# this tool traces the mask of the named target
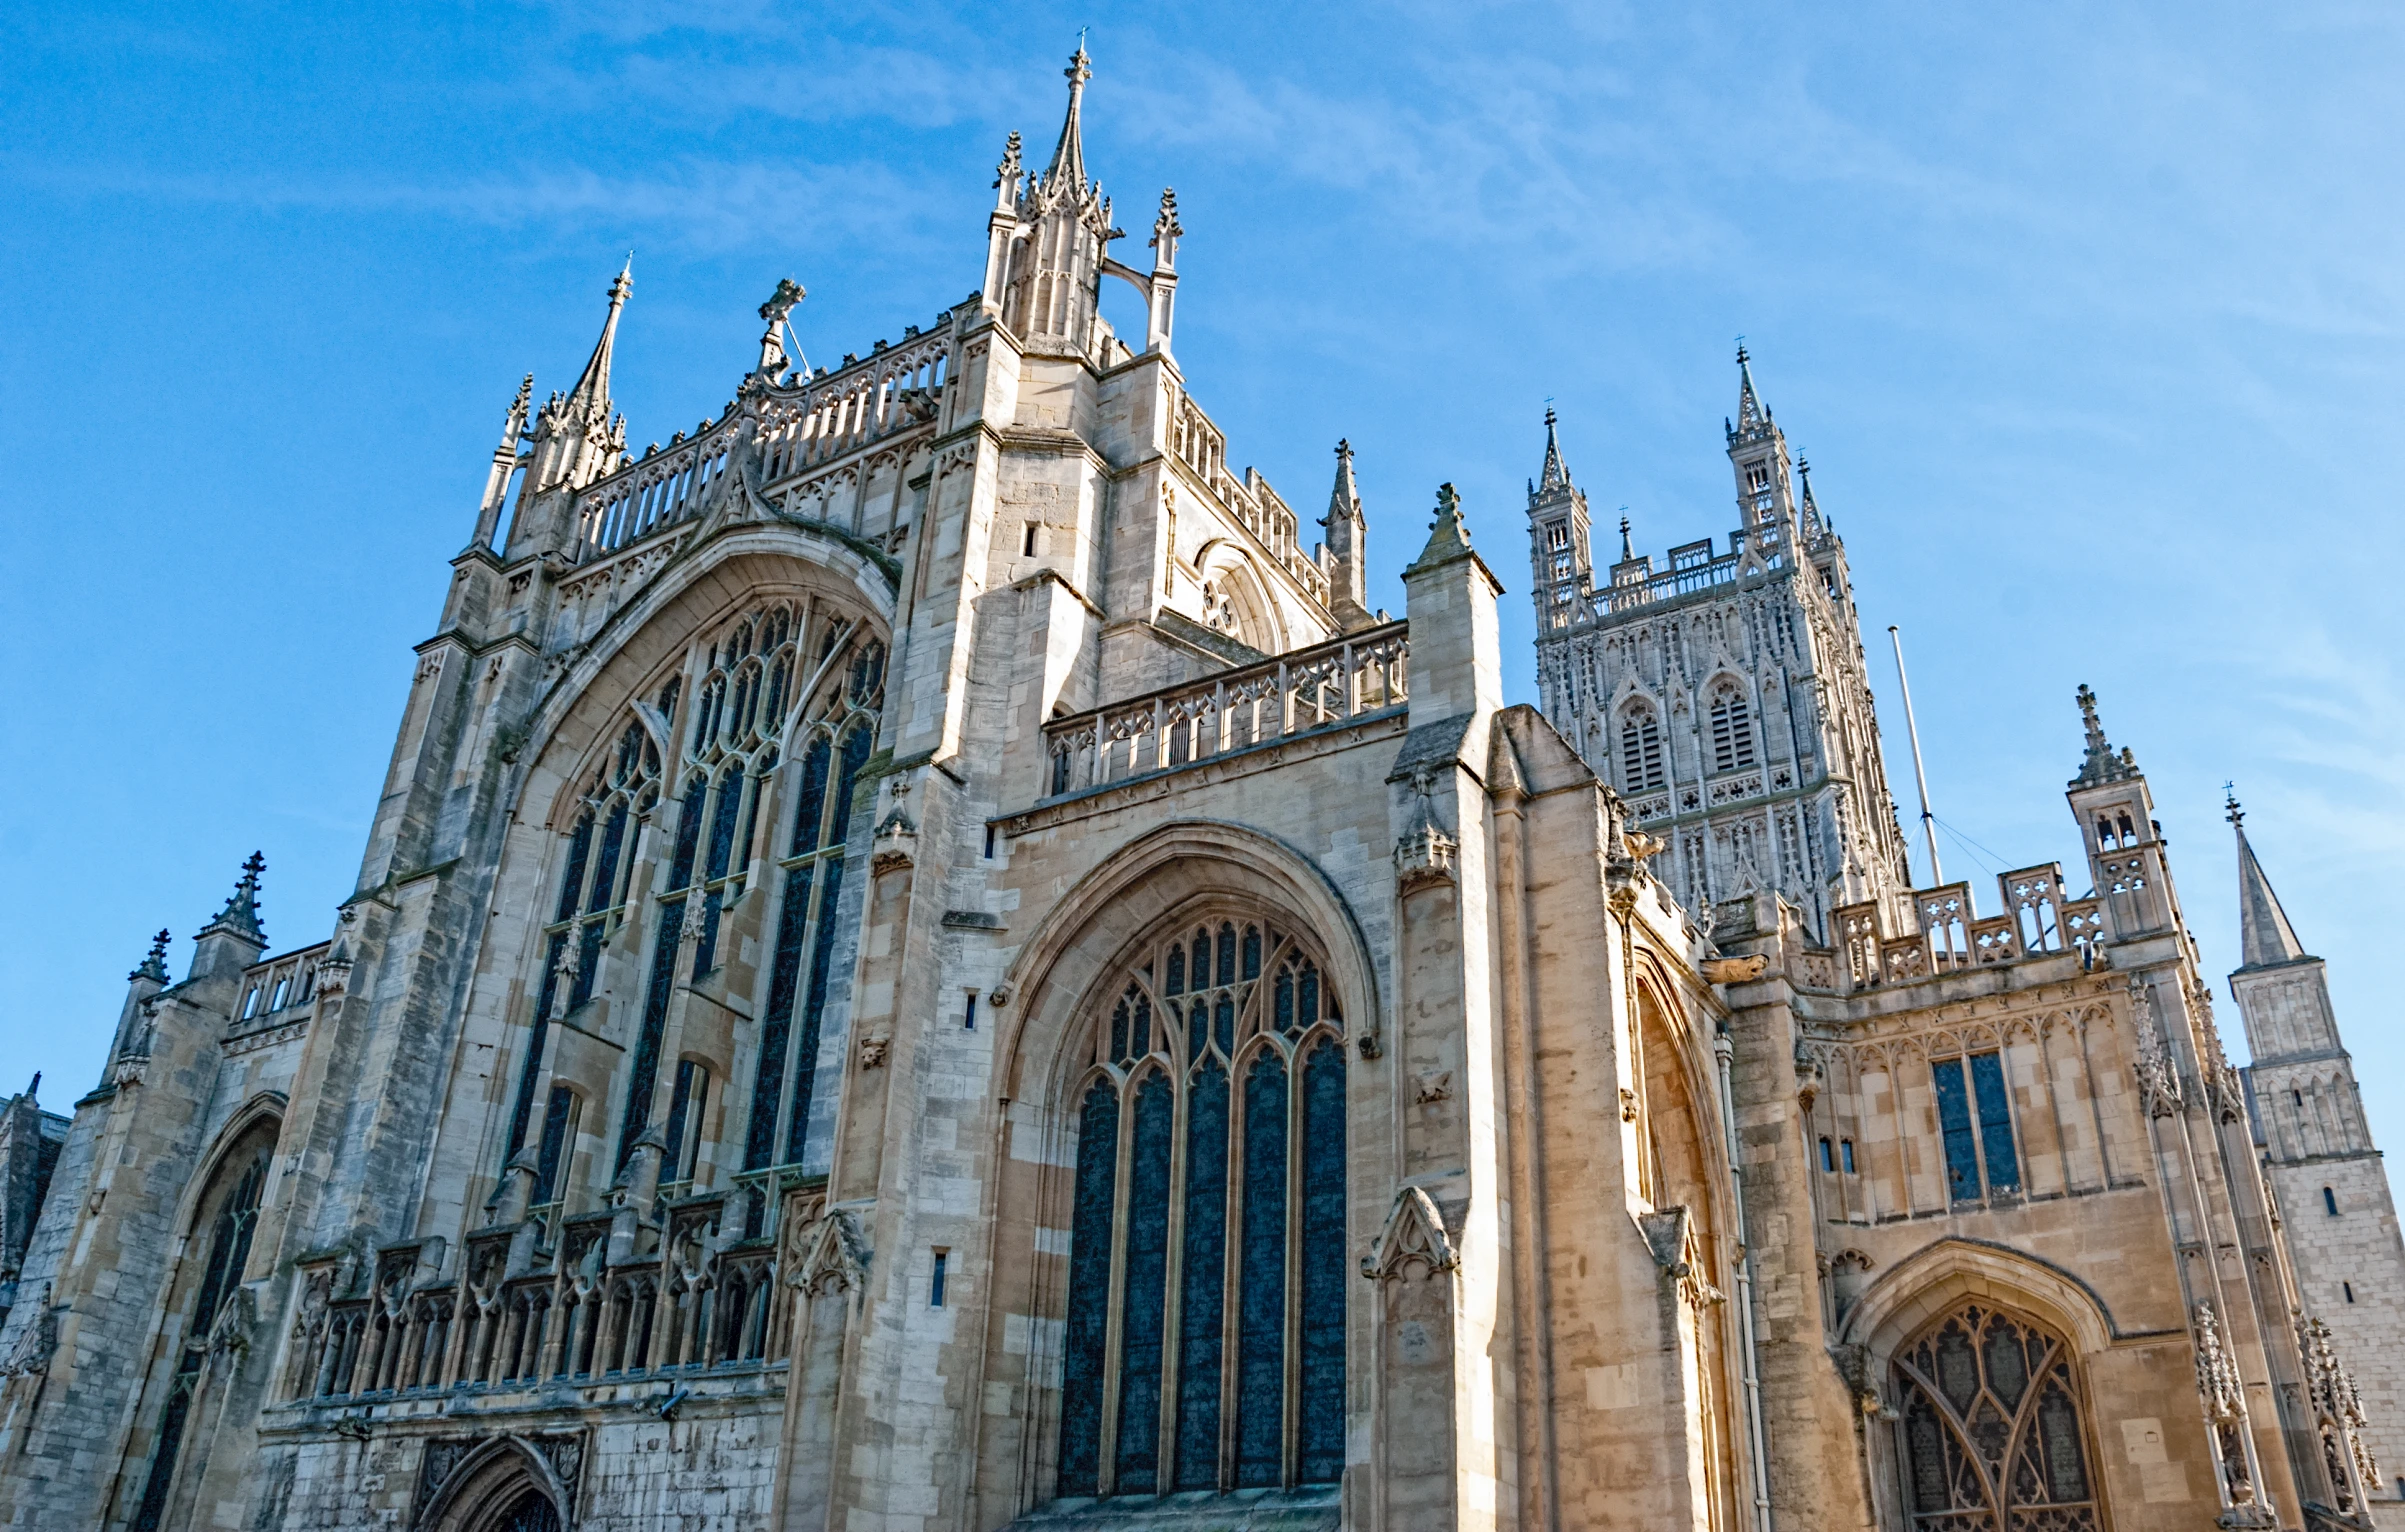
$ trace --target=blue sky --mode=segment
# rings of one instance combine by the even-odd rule
[[[2391,6],[1568,6],[841,8],[731,4],[18,8],[0,27],[0,487],[11,573],[0,631],[14,692],[0,764],[0,1085],[42,1068],[54,1109],[94,1082],[128,969],[163,924],[180,965],[250,849],[267,854],[266,923],[280,947],[319,938],[351,885],[417,641],[428,635],[515,381],[571,382],[624,252],[637,251],[616,390],[638,445],[714,414],[750,361],[758,304],[781,275],[806,283],[802,343],[826,360],[927,320],[977,283],[993,164],[1009,128],[1049,150],[1076,31],[1091,26],[1088,156],[1138,242],[1164,182],[1184,208],[1179,359],[1232,445],[1299,507],[1323,504],[1337,436],[1353,440],[1372,524],[1373,602],[1394,606],[1439,480],[1460,485],[1478,541],[1504,579],[1511,692],[1532,696],[1521,508],[1548,399],[1602,529],[1627,510],[1652,551],[1734,524],[1722,442],[1736,335],[1849,546],[1907,824],[1914,810],[1883,626],[1904,627],[1949,873],[1975,876],[2077,851],[2061,792],[2081,753],[2073,689],[2085,680],[2150,777],[2210,974],[2235,966],[2234,860],[2219,787],[2236,779],[2260,853],[2333,986],[2383,1142],[2405,1146],[2405,1040],[2381,973],[2405,832],[2395,576],[2405,201],[2398,197],[2405,19]]]

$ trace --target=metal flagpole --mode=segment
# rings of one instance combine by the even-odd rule
[[[1888,629],[1894,650],[1921,808],[1921,816],[1932,875],[1931,887],[1937,887],[1944,882],[1934,830],[1934,821],[1910,692],[1904,664],[1898,627],[1891,624]]]

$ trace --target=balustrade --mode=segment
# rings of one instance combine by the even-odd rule
[[[1046,724],[1047,797],[1056,797],[1156,772],[1184,767],[1271,741],[1398,709],[1407,703],[1408,624],[1397,621],[1263,662],[1123,701]]]

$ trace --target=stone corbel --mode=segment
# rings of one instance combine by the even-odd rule
[[[1399,1191],[1384,1228],[1361,1263],[1362,1275],[1376,1282],[1401,1277],[1415,1264],[1428,1276],[1457,1269],[1461,1262],[1432,1198],[1422,1187],[1410,1186]]]
[[[1408,893],[1420,887],[1438,883],[1453,883],[1457,880],[1456,859],[1458,842],[1426,818],[1398,841],[1393,854],[1399,891]]]

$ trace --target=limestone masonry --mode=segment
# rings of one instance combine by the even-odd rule
[[[271,951],[256,856],[174,980],[163,939],[132,974],[102,1079],[62,1120],[19,1095],[0,1114],[0,1520],[27,1528],[967,1532],[1027,1528],[2073,1532],[2405,1526],[2405,1248],[2325,983],[2239,830],[2245,965],[2229,978],[2255,1064],[2231,1067],[2139,767],[2081,687],[2085,747],[2067,794],[2087,863],[1916,889],[1886,779],[1845,552],[1739,353],[1732,533],[1595,565],[1587,506],[1550,419],[1527,503],[1541,704],[1503,700],[1495,577],[1443,485],[1396,619],[1365,605],[1366,514],[1343,443],[1320,541],[1260,473],[1237,469],[1173,356],[1180,210],[1164,191],[1140,269],[1084,159],[1082,48],[1057,146],[1039,171],[1006,146],[977,291],[830,367],[801,359],[788,281],[763,306],[757,364],[712,419],[634,451],[610,395],[628,271],[574,387],[511,404],[468,542],[418,661],[356,887],[322,941]],[[1106,279],[1143,294],[1145,334],[1116,335],[1096,307]]]

